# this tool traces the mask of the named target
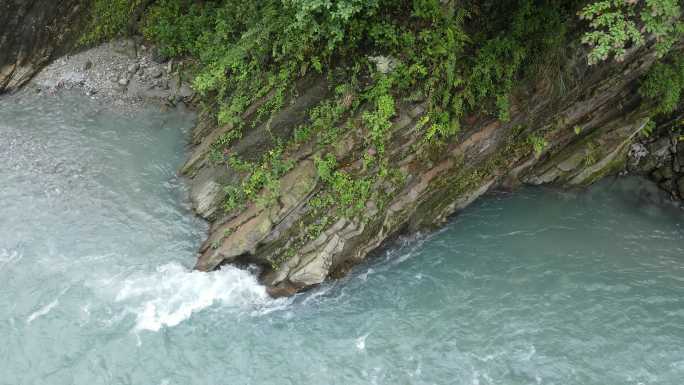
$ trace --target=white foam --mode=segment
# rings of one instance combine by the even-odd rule
[[[55,307],[59,304],[59,301],[60,300],[56,299],[51,302],[45,306],[35,312],[32,313],[27,319],[27,323],[29,324],[34,321],[34,320],[47,314]]]
[[[321,286],[311,291],[307,294],[302,302],[302,305],[306,305],[311,302],[315,303],[320,301],[318,299],[322,297],[330,291],[334,287],[334,283],[328,283]]]
[[[374,271],[372,268],[368,268],[364,273],[359,274],[358,278],[365,282],[366,281],[367,281],[369,275],[374,273]]]
[[[15,263],[22,259],[24,255],[19,252],[20,251],[14,250],[0,249],[0,270],[4,269],[5,267]]]
[[[228,265],[219,271],[208,273],[190,271],[175,262],[160,266],[153,274],[141,274],[124,280],[115,301],[125,303],[137,318],[135,330],[144,330],[157,331],[164,327],[176,326],[196,313],[217,303],[223,306],[235,307],[241,310],[249,310],[253,313],[259,314],[268,313],[262,308],[281,307],[283,300],[273,300],[266,292],[265,287],[259,284],[255,276],[249,272]]]
[[[355,339],[356,340],[356,346],[359,351],[364,351],[366,346],[366,340],[369,335],[369,333]]]
[[[34,320],[47,314],[54,308],[59,305],[59,298],[70,288],[66,287],[68,288],[63,289],[55,299],[48,304],[44,306],[38,310],[34,312],[27,317],[27,324],[29,324],[34,321]]]

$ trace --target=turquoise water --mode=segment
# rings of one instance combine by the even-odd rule
[[[290,299],[270,300],[251,274],[231,267],[210,274],[189,272],[207,227],[190,212],[182,181],[177,177],[193,115],[182,111],[161,113],[152,108],[126,115],[71,93],[48,97],[24,94],[0,99],[0,371],[0,384],[148,384],[579,384],[682,384],[684,369],[684,212],[661,198],[647,182],[634,178],[608,180],[584,192],[558,192],[546,189],[524,189],[514,194],[492,194],[478,201],[436,234],[400,240],[398,245],[356,269],[347,277]]]

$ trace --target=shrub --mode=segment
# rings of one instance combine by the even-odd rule
[[[653,36],[656,40],[656,49],[659,56],[664,56],[684,31],[684,25],[681,20],[681,8],[677,0],[600,0],[585,6],[579,14],[581,18],[589,21],[592,31],[586,33],[582,40],[592,48],[588,58],[590,64],[594,64],[607,59],[612,55],[618,60],[623,60],[627,47],[643,45],[647,36]]]
[[[680,55],[675,55],[671,60],[654,64],[643,80],[639,89],[640,94],[645,98],[652,101],[655,105],[655,110],[656,114],[666,114],[675,111],[680,102],[682,90],[684,90],[684,56]]]

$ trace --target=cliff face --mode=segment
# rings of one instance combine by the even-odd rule
[[[82,30],[82,22],[89,0],[8,0],[0,3],[0,93],[10,91],[22,86],[27,82],[45,65],[55,58],[68,52],[74,48],[77,39]]]
[[[680,112],[658,125],[659,131],[653,136],[646,138],[642,138],[631,146],[629,153],[629,159],[627,167],[630,172],[643,175],[649,178],[654,182],[674,200],[684,200],[684,123],[683,116]]]
[[[654,57],[645,50],[630,52],[624,61],[588,67],[582,48],[575,48],[567,68],[562,89],[541,81],[517,92],[508,123],[479,116],[469,117],[467,126],[457,140],[445,145],[435,145],[423,141],[420,125],[426,109],[425,102],[399,102],[387,147],[391,169],[400,170],[395,182],[377,183],[369,188],[378,193],[353,215],[338,215],[319,209],[315,200],[324,185],[316,166],[325,153],[319,145],[304,145],[285,154],[295,165],[280,180],[280,192],[275,204],[249,204],[245,209],[223,212],[222,203],[225,196],[222,186],[239,181],[240,173],[226,165],[216,165],[210,160],[211,144],[232,127],[215,127],[208,117],[202,117],[194,132],[194,149],[182,172],[191,180],[191,197],[197,212],[212,222],[211,233],[201,250],[196,269],[211,270],[225,263],[255,263],[263,267],[262,279],[274,295],[287,295],[343,274],[386,241],[401,233],[433,228],[489,190],[499,186],[512,187],[521,183],[578,186],[589,184],[604,175],[622,170],[634,138],[649,120],[636,92],[637,80],[653,63]],[[332,93],[324,79],[311,79],[299,85],[299,95],[269,121],[250,130],[229,148],[230,153],[254,159],[275,140],[291,136],[295,127],[307,120],[305,111]],[[363,171],[364,139],[370,134],[357,116],[349,116],[339,125],[343,132],[332,150],[345,171],[354,173]],[[242,116],[248,121],[258,108],[258,103]]]

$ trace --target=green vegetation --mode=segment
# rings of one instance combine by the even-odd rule
[[[594,142],[589,142],[586,149],[584,161],[585,166],[589,167],[597,163],[600,155],[600,149],[599,145]]]
[[[86,33],[80,38],[80,45],[89,45],[103,41],[121,34],[126,30],[136,9],[142,5],[144,0],[94,0],[92,3],[92,17]]]
[[[262,206],[266,206],[273,203],[279,195],[280,187],[279,178],[292,168],[293,165],[291,161],[282,160],[282,148],[277,147],[264,154],[260,163],[258,164],[242,161],[235,157],[230,157],[229,162],[234,169],[247,175],[238,187],[230,185],[225,187],[226,198],[224,204],[224,210],[229,211],[243,207],[246,202],[253,201]]]
[[[642,82],[639,91],[642,96],[655,104],[655,112],[658,114],[665,114],[673,112],[679,104],[681,98],[681,94],[684,89],[684,56],[678,54],[668,60],[656,63],[650,70]]]
[[[654,120],[650,118],[648,118],[648,120],[640,132],[641,135],[645,137],[650,137],[655,129],[656,128],[656,124]]]
[[[121,34],[132,24],[139,26],[145,38],[155,43],[164,56],[190,58],[194,89],[203,97],[203,105],[225,131],[211,146],[210,157],[217,166],[229,167],[241,176],[237,183],[225,187],[224,210],[231,212],[252,202],[265,207],[279,198],[281,177],[291,169],[302,147],[319,156],[314,159],[320,183],[309,202],[310,215],[301,223],[308,240],[314,239],[339,217],[362,219],[370,202],[381,207],[394,187],[403,184],[403,174],[391,166],[391,141],[397,138],[397,123],[405,106],[419,103],[424,109],[410,127],[422,139],[413,144],[422,162],[431,162],[444,147],[457,141],[467,122],[482,118],[510,119],[520,84],[557,81],[568,59],[564,50],[571,40],[581,40],[591,48],[587,61],[592,65],[612,57],[621,61],[627,50],[655,39],[658,55],[664,55],[684,32],[678,0],[302,0],[239,1],[235,0],[158,0],[150,3],[138,20],[131,20],[144,0],[94,1],[92,27],[82,40],[88,44]],[[254,127],[270,129],[270,118],[297,97],[298,85],[314,78],[327,79],[330,94],[307,112],[307,118],[298,124],[290,138],[271,138],[275,146],[245,160],[230,151],[233,144]],[[684,59],[667,58],[653,68],[640,87],[641,95],[655,103],[660,114],[673,111],[678,104],[684,84]],[[523,130],[511,133],[516,140],[509,150],[521,154],[541,156],[548,144],[543,134]],[[486,177],[508,155],[502,154],[494,162],[462,179],[476,181]],[[351,136],[355,147],[339,151]]]
[[[158,0],[147,11],[142,22],[144,35],[158,44],[164,54],[171,56],[188,55],[197,59],[197,75],[194,82],[195,89],[218,104],[218,119],[221,124],[231,123],[239,128],[242,123],[240,115],[249,105],[271,92],[270,105],[263,109],[263,116],[280,107],[293,80],[312,71],[321,73],[345,61],[354,60],[363,65],[369,54],[379,53],[396,58],[394,89],[416,89],[431,99],[429,137],[447,137],[458,132],[460,118],[466,113],[480,110],[493,111],[503,119],[507,118],[510,92],[523,67],[537,61],[540,55],[564,41],[565,21],[573,19],[574,2],[521,0],[503,5],[497,1],[379,0],[342,0],[331,2],[316,0],[273,0],[254,2],[240,2],[232,0],[198,2],[190,0]],[[123,30],[126,18],[142,0],[117,0],[108,8],[106,2],[97,1],[91,41],[115,35]]]
[[[589,55],[589,63],[593,64],[607,59],[612,55],[618,60],[623,60],[627,47],[644,45],[646,39],[652,37],[656,40],[656,50],[659,56],[664,56],[684,32],[684,24],[681,20],[681,8],[678,0],[601,0],[586,5],[579,14],[581,18],[588,20],[592,29],[584,35],[583,42],[591,46],[592,50]]]
[[[357,110],[359,103],[359,99],[355,97],[354,90],[354,86],[347,84],[341,84],[336,87],[334,99],[324,101],[310,110],[308,117],[308,123],[295,128],[292,140],[292,145],[296,146],[311,140],[324,145],[334,144],[341,132],[341,127],[338,126],[339,121],[346,112]]]
[[[334,1],[308,0],[271,0],[248,2],[232,0],[199,1],[189,0],[158,0],[147,9],[142,21],[144,36],[157,43],[164,54],[170,56],[190,56],[197,60],[194,88],[217,106],[217,122],[236,126],[231,139],[238,138],[243,125],[242,114],[250,104],[268,95],[268,102],[261,107],[253,124],[264,119],[282,106],[294,80],[311,72],[324,73],[339,65],[367,64],[369,55],[379,53],[395,58],[392,86],[394,91],[409,90],[427,96],[430,104],[425,126],[427,140],[447,138],[459,133],[462,116],[478,112],[494,113],[502,120],[508,120],[511,91],[522,74],[537,72],[566,41],[567,28],[574,23],[576,12],[592,26],[582,40],[593,47],[588,60],[593,64],[614,55],[619,60],[629,46],[643,44],[647,35],[658,40],[658,52],[666,52],[684,28],[680,19],[680,6],[676,0],[603,0],[599,1],[521,0],[502,3],[490,0],[342,0]],[[95,42],[121,33],[129,23],[129,19],[142,0],[95,0],[93,7],[93,23],[83,42]]]
[[[331,153],[324,158],[315,161],[318,174],[322,181],[328,185],[331,194],[322,196],[318,204],[325,205],[336,206],[342,210],[341,214],[349,218],[359,215],[364,208],[367,201],[370,197],[372,182],[372,178],[355,178],[347,172],[337,169],[337,161]]]
[[[548,145],[548,142],[542,137],[534,134],[529,136],[528,140],[534,151],[534,153],[537,158],[540,157],[544,150]]]
[[[266,118],[270,113],[281,107],[294,80],[312,71],[323,72],[323,63],[328,64],[332,58],[332,53],[343,48],[343,44],[352,45],[346,38],[352,29],[351,20],[368,12],[372,15],[377,9],[375,2],[341,1],[328,9],[326,2],[291,0],[287,1],[273,0],[254,2],[242,2],[231,0],[199,3],[187,0],[160,0],[151,7],[145,21],[144,33],[146,37],[159,43],[162,52],[170,56],[189,55],[197,59],[198,69],[194,84],[196,90],[218,104],[218,120],[220,124],[233,124],[237,129],[243,125],[241,115],[249,105],[268,95],[268,101],[259,111],[259,118]]]
[[[381,94],[374,96],[375,102],[375,108],[369,111],[363,112],[363,120],[369,132],[369,142],[381,157],[385,151],[385,142],[388,131],[392,125],[390,120],[395,114],[395,102],[393,98],[389,93],[389,87],[384,84],[381,80],[380,87],[375,87],[374,91],[381,90]]]

